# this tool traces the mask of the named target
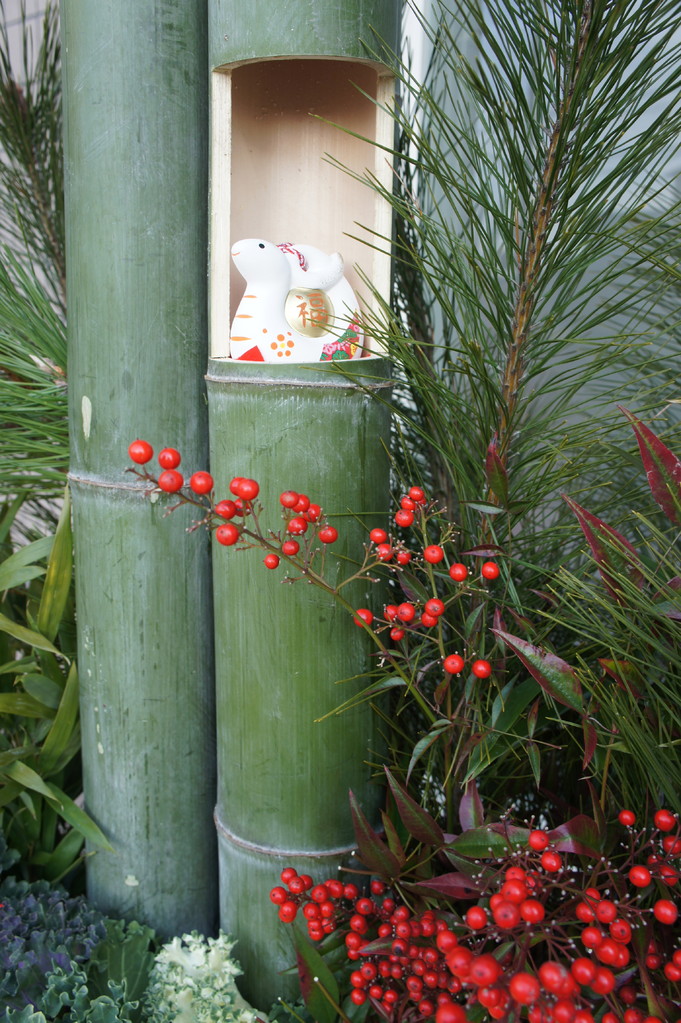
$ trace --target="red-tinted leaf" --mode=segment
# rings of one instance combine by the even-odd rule
[[[616,574],[625,575],[639,588],[643,586],[643,577],[639,555],[633,546],[615,529],[565,495],[561,495],[575,515],[586,538],[598,567],[605,587],[615,600],[622,602],[621,590]]]
[[[444,838],[442,830],[429,814],[402,788],[386,767],[385,770],[387,778],[401,820],[409,834],[418,841],[424,844],[439,847],[443,844]]]
[[[636,436],[651,492],[655,500],[668,519],[677,526],[681,526],[681,461],[659,438],[654,432],[635,416],[620,405],[619,408],[629,420]]]
[[[427,880],[417,882],[417,887],[426,888],[448,897],[457,899],[478,898],[482,887],[480,883],[460,872],[446,873]]]
[[[506,626],[502,614],[501,609],[497,606],[495,606],[493,616],[493,627],[498,630],[504,630],[505,632]],[[502,643],[502,653],[504,652]]]
[[[316,1023],[335,1023],[336,1011],[322,989],[326,990],[334,1001],[338,1004],[339,994],[338,985],[333,974],[329,969],[321,955],[304,934],[298,925],[294,923],[293,932],[301,993],[306,1006]]]
[[[369,955],[376,954],[387,955],[391,953],[393,938],[387,937],[385,938],[377,938],[364,945],[358,950],[361,955]]]
[[[533,645],[521,638],[496,630],[492,630],[515,652],[535,680],[559,703],[579,711],[583,710],[581,687],[573,669],[564,661],[555,654]]]
[[[370,870],[386,878],[392,878],[398,875],[403,864],[388,848],[371,826],[359,805],[352,791],[349,794],[351,812],[353,823],[360,859]]]
[[[599,658],[599,663],[605,672],[616,681],[619,687],[628,692],[636,699],[642,698],[642,693],[638,687],[645,683],[638,668],[631,662],[606,658]]]
[[[461,825],[462,831],[468,830],[482,826],[484,822],[484,809],[475,780],[471,779],[466,785],[459,806],[459,820]]]
[[[503,552],[503,548],[501,546],[492,544],[485,544],[483,545],[477,545],[461,552],[461,556],[493,557]]]
[[[395,854],[400,861],[404,862],[406,858],[402,844],[395,825],[387,813],[382,813],[382,820],[386,838],[390,851]]]
[[[585,815],[578,815],[565,823],[550,831],[549,836],[550,842],[560,851],[574,853],[594,858],[598,858],[601,854],[598,828],[595,821]]]
[[[490,490],[505,507],[508,502],[508,478],[506,469],[496,450],[496,444],[494,440],[490,444],[487,450],[485,464],[485,472],[488,486]]]
[[[584,740],[584,755],[582,767],[585,770],[593,758],[597,745],[597,732],[591,721],[585,716],[582,720]]]
[[[532,738],[535,731],[538,719],[540,703],[540,699],[537,699],[532,705],[527,713],[527,732],[529,737]]]

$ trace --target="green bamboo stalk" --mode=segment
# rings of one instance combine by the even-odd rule
[[[278,923],[268,894],[286,864],[323,881],[352,857],[354,840],[347,791],[352,788],[372,820],[377,820],[381,789],[371,779],[381,752],[376,722],[368,703],[338,716],[330,712],[363,686],[359,678],[371,665],[371,640],[333,596],[305,582],[282,584],[282,572],[263,569],[261,551],[218,551],[214,576],[218,769],[217,824],[220,866],[220,915],[222,927],[237,936],[245,996],[262,1009],[297,987],[279,974],[295,960],[289,934]],[[318,113],[322,60],[327,59],[343,102],[327,107],[329,120],[342,124],[358,93],[346,84],[360,82],[371,92],[369,66],[379,73],[381,45],[397,48],[400,5],[394,0],[273,0],[256,0],[246,8],[236,0],[211,0],[209,7],[209,56],[211,70],[235,70],[233,94],[214,75],[211,266],[213,354],[226,355],[219,339],[229,315],[223,289],[229,273],[224,254],[238,237],[256,234],[278,241],[288,237],[314,244],[341,245],[357,220],[387,234],[378,206],[367,205],[360,188],[343,196],[322,171],[327,142],[304,112]],[[339,557],[360,559],[368,528],[383,522],[388,502],[388,412],[372,391],[386,388],[389,368],[381,358],[326,367],[247,364],[214,357],[208,373],[212,472],[222,492],[235,474],[257,478],[270,528],[281,528],[279,494],[285,488],[303,492],[322,505],[341,536],[327,558],[332,584],[343,574]],[[280,169],[276,180],[262,176],[255,185],[239,144]],[[269,118],[246,122],[240,90],[258,89]],[[353,606],[380,606],[381,596],[362,583],[342,591]],[[372,283],[387,292],[387,274],[375,264]],[[358,134],[382,131],[364,116]],[[351,247],[349,266],[363,255]]]
[[[190,519],[181,511],[164,521],[164,502],[153,503],[125,471],[127,443],[141,435],[158,448],[168,444],[181,450],[189,469],[207,466],[207,435],[203,377],[206,357],[205,303],[207,126],[205,10],[201,0],[170,0],[161,7],[150,0],[62,0],[66,128],[67,242],[71,472],[74,511],[85,804],[114,847],[114,854],[98,853],[89,860],[88,893],[105,911],[140,918],[166,935],[193,928],[210,933],[215,923],[216,861],[212,816],[214,785],[211,607],[208,545],[185,532]]]
[[[303,580],[287,585],[283,566],[275,572],[264,568],[260,550],[226,550],[216,545],[214,564],[217,702],[218,798],[216,813],[220,859],[221,926],[239,938],[238,957],[245,971],[243,990],[247,998],[263,1008],[291,988],[278,974],[294,960],[290,937],[267,896],[285,865],[322,880],[336,875],[340,864],[350,862],[354,841],[347,792],[353,790],[375,822],[382,790],[372,779],[382,749],[376,719],[368,704],[318,721],[367,684],[356,678],[371,666],[372,641],[335,599]],[[343,363],[343,369],[212,361],[208,374],[211,429],[211,465],[219,492],[225,492],[234,474],[256,478],[260,484],[264,526],[281,529],[279,495],[285,488],[303,492],[319,503],[339,532],[339,540],[327,554],[325,574],[333,584],[350,573],[342,557],[360,559],[368,528],[384,523],[388,497],[388,461],[384,445],[389,434],[389,412],[371,391],[386,394],[388,367],[383,359]],[[363,582],[349,585],[342,595],[354,606],[380,607],[381,595],[377,586]]]

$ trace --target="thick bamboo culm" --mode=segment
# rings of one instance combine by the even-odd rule
[[[238,957],[246,973],[240,987],[259,1008],[296,988],[278,975],[293,959],[290,932],[278,921],[268,893],[288,864],[321,880],[337,875],[339,865],[349,861],[354,842],[347,792],[352,789],[374,821],[382,791],[373,779],[381,748],[376,719],[368,703],[336,716],[332,710],[369,684],[358,677],[370,667],[374,645],[349,612],[305,579],[286,584],[284,566],[273,572],[263,567],[261,550],[227,550],[216,545],[214,556],[217,710],[218,798],[216,813],[220,860],[221,927],[238,937]],[[388,459],[384,445],[389,431],[388,407],[379,399],[389,394],[388,366],[382,359],[362,359],[334,367],[245,364],[224,360],[212,362],[208,374],[212,470],[221,493],[236,474],[260,481],[263,526],[281,529],[279,492],[291,488],[320,503],[339,532],[339,540],[326,555],[325,574],[332,585],[353,571],[344,558],[361,560],[369,529],[384,522],[388,488]],[[353,607],[381,605],[381,587],[364,581],[341,591]]]
[[[207,151],[206,16],[203,0],[168,0],[162,6],[149,0],[64,0],[62,7],[66,141],[70,411],[85,792],[86,807],[108,837],[115,853],[98,852],[88,861],[88,892],[101,909],[147,922],[165,936],[194,928],[210,934],[216,923],[217,860],[212,816],[215,790],[211,594],[207,538],[185,532],[191,517],[180,511],[165,519],[166,498],[154,503],[126,472],[128,443],[139,435],[158,449],[168,444],[181,450],[187,469],[207,468],[207,436],[204,374],[206,361],[206,195]]]

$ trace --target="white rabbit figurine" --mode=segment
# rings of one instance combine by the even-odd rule
[[[357,358],[364,354],[364,338],[358,327],[359,306],[353,290],[343,274],[344,264],[339,253],[327,254],[311,246],[286,243],[276,245],[261,239],[250,238],[235,242],[231,252],[234,263],[246,282],[246,288],[231,325],[230,354],[233,359],[270,362],[313,362]]]

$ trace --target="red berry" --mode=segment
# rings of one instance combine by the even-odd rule
[[[390,561],[394,553],[392,546],[387,543],[382,543],[377,545],[375,553],[378,559],[385,562]]]
[[[665,809],[659,809],[654,815],[654,825],[661,831],[667,832],[672,830],[676,825],[677,821],[675,816],[669,811]]]
[[[545,990],[555,994],[560,994],[568,975],[565,967],[560,963],[553,961],[546,961],[540,966],[538,971],[540,983]]]
[[[392,604],[384,606],[384,616],[387,622],[391,622],[395,620],[397,616],[398,609],[397,605]]]
[[[445,607],[443,601],[438,598],[431,598],[424,604],[424,611],[431,616],[438,617],[444,613]]]
[[[468,575],[468,569],[463,563],[453,563],[449,569],[449,576],[455,581],[462,581],[466,579]]]
[[[675,836],[667,835],[662,840],[662,846],[665,853],[669,856],[676,857],[681,855],[681,839]]]
[[[128,454],[131,460],[138,464],[144,464],[151,460],[153,456],[153,448],[149,443],[143,440],[137,439],[130,444],[128,448]]]
[[[354,623],[359,626],[363,626],[363,623],[369,626],[372,624],[374,617],[372,612],[369,609],[364,608],[356,610],[356,615],[353,619]]]
[[[307,495],[303,494],[299,494],[298,499],[293,509],[296,513],[301,514],[307,512],[310,506],[310,499]]]
[[[198,471],[191,476],[190,481],[190,488],[196,493],[202,495],[210,492],[213,488],[213,478],[208,472],[202,471]]]
[[[546,871],[551,873],[559,871],[562,866],[562,858],[559,853],[552,850],[546,850],[542,855],[540,860],[542,868]]]
[[[287,867],[282,869],[280,876],[280,878],[283,883],[288,885],[292,878],[296,877],[297,873],[296,869],[292,867]]]
[[[355,1005],[360,1006],[364,1004],[367,1000],[367,993],[359,987],[354,987],[350,994],[350,999]]]
[[[237,494],[243,501],[252,501],[258,496],[260,488],[258,483],[254,480],[247,478],[242,478],[238,485]]]
[[[420,487],[416,486],[412,486],[408,491],[408,495],[412,500],[418,504],[422,504],[425,503],[426,498],[424,490]]]
[[[529,1005],[535,1002],[539,998],[540,990],[540,986],[537,979],[534,975],[524,972],[520,972],[511,977],[509,985],[509,990],[513,999],[520,1004]]]
[[[174,493],[181,489],[184,483],[183,476],[172,468],[161,473],[158,479],[158,485],[161,490],[170,493]]]
[[[298,501],[299,497],[298,493],[290,490],[281,493],[279,499],[282,506],[286,508],[292,509]]]
[[[604,899],[595,906],[595,915],[598,921],[602,923],[610,923],[616,919],[618,910],[616,905],[610,900]]]
[[[411,560],[412,556],[411,552],[402,549],[397,552],[396,559],[399,565],[404,565],[408,564]]]
[[[401,509],[394,515],[394,520],[398,526],[405,528],[411,526],[414,520],[414,514],[410,511]]]
[[[531,831],[528,837],[528,845],[535,851],[542,851],[547,848],[549,841],[549,837],[546,831],[538,829]]]
[[[498,565],[492,561],[485,561],[481,567],[481,575],[488,580],[493,580],[499,577],[500,571]]]
[[[284,555],[289,556],[294,556],[300,551],[300,546],[298,542],[294,540],[287,540],[282,543],[281,551]]]
[[[430,545],[425,548],[423,554],[425,561],[431,564],[436,564],[443,560],[444,554],[442,547],[435,545]]]
[[[636,815],[630,810],[626,809],[622,809],[618,815],[618,819],[620,823],[624,826],[630,827],[634,825],[636,821]]]
[[[158,454],[158,461],[162,468],[167,469],[175,469],[181,463],[181,455],[177,450],[170,448],[165,448]]]
[[[502,898],[494,907],[492,913],[494,921],[501,929],[508,930],[516,927],[519,923],[521,918],[518,906],[514,903],[506,899]]]
[[[593,990],[599,994],[608,994],[615,988],[615,976],[612,971],[604,967],[597,967],[595,976],[590,985]]]
[[[483,679],[489,677],[492,672],[491,664],[486,660],[479,659],[479,660],[474,661],[471,667],[472,673],[477,677]]]
[[[406,495],[401,498],[400,503],[400,507],[405,510],[414,511],[417,505],[415,501]]]
[[[280,886],[276,886],[270,890],[270,898],[273,903],[280,905],[288,899],[288,893],[284,887]]]
[[[653,906],[653,913],[655,917],[659,922],[667,925],[671,925],[675,923],[678,917],[678,909],[676,905],[673,901],[665,899],[658,899]]]
[[[581,937],[582,942],[586,948],[596,948],[601,944],[604,939],[603,932],[598,928],[594,926],[586,926],[582,932]]]
[[[287,923],[292,922],[295,918],[297,914],[297,905],[293,901],[289,900],[280,905],[278,913],[280,920]]]
[[[468,1017],[463,1007],[453,1002],[445,1002],[438,1006],[435,1013],[435,1023],[467,1023]],[[422,1004],[429,1009],[432,1003],[426,1001]]]
[[[243,477],[235,477],[230,481],[229,488],[230,492],[235,496],[239,496],[239,487],[242,481],[243,481]]]
[[[320,518],[322,514],[322,508],[317,504],[313,504],[311,503],[305,513],[306,518],[311,522],[317,522]]]
[[[632,930],[630,924],[625,919],[616,919],[610,924],[609,930],[611,937],[618,942],[627,943],[631,940]]]
[[[231,523],[227,523],[218,527],[215,532],[216,540],[221,544],[227,546],[232,545],[238,541],[240,533],[238,528]]]
[[[390,638],[395,642],[399,642],[404,638],[405,634],[405,630],[398,628],[392,628],[390,631]]]
[[[319,541],[325,544],[330,544],[335,542],[338,538],[338,532],[335,527],[328,525],[321,528],[318,533]]]
[[[438,624],[438,618],[434,616],[428,614],[424,612],[421,616],[420,623],[423,627],[428,628],[432,628]]]
[[[388,537],[386,531],[382,529],[378,528],[373,528],[370,532],[369,536],[371,541],[375,544],[382,544],[386,542]]]
[[[570,969],[574,978],[581,986],[585,986],[589,985],[595,976],[597,967],[593,960],[585,957],[579,957],[572,962]]]
[[[231,519],[236,515],[238,510],[235,502],[228,499],[226,500],[222,500],[215,505],[215,514],[224,519]]]
[[[651,880],[651,872],[645,867],[641,865],[635,865],[630,870],[628,874],[629,879],[634,886],[641,888],[643,888],[650,884]]]
[[[474,906],[469,908],[465,915],[465,920],[468,926],[473,930],[480,930],[487,926],[488,922],[488,915],[484,907],[478,906]]]
[[[290,519],[286,526],[287,532],[293,535],[302,535],[307,531],[308,523],[306,519],[301,516],[295,516]]]
[[[545,910],[543,904],[534,899],[525,899],[520,904],[519,908],[521,918],[528,923],[540,923],[545,917]]]
[[[404,602],[398,606],[397,615],[400,621],[407,623],[413,621],[416,613],[414,605],[408,602]]]
[[[493,985],[497,980],[502,972],[502,968],[499,962],[490,954],[486,953],[475,957],[472,961],[469,972],[469,981],[478,987],[489,986]]]
[[[276,569],[280,563],[280,559],[277,555],[273,553],[267,554],[263,560],[264,565],[269,569]]]
[[[465,663],[463,658],[457,654],[450,654],[444,659],[443,666],[446,673],[453,674],[458,674],[463,670]]]

